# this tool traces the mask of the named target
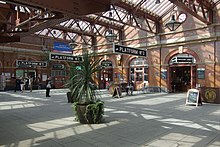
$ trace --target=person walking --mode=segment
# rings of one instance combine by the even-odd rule
[[[50,97],[50,93],[51,85],[51,78],[49,76],[48,79],[46,81],[46,97]]]

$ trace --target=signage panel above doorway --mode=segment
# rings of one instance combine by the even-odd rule
[[[177,56],[177,57],[172,58],[171,63],[175,64],[176,63],[193,63],[194,61],[193,57],[181,57]]]
[[[103,60],[101,63],[102,66],[105,67],[112,67],[113,66],[111,61],[107,60]]]
[[[118,53],[131,55],[138,56],[146,57],[147,53],[146,50],[144,50],[136,48],[129,47],[115,44],[113,44],[113,53]]]

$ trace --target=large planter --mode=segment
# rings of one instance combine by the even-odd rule
[[[102,122],[104,111],[104,106],[103,102],[95,102],[97,103],[83,104],[78,103],[74,104],[76,103],[73,104],[75,113],[77,118],[80,123],[85,124],[94,124]]]

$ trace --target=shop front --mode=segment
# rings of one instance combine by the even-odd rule
[[[66,64],[58,63],[53,63],[52,66],[51,75],[53,83],[53,88],[64,88],[67,80],[68,79],[67,68],[65,65]]]
[[[172,92],[176,93],[177,92],[186,92],[191,88],[195,88],[196,86],[197,77],[196,74],[196,59],[195,57],[191,55],[186,53],[181,53],[183,54],[177,54],[170,58],[168,70],[169,77],[168,79],[169,91]]]
[[[39,87],[39,81],[40,83],[38,74],[39,72],[39,68],[45,68],[49,65],[47,65],[47,62],[43,61],[39,61],[23,60],[16,60],[16,65],[15,74],[14,78],[24,79],[24,81],[28,81],[25,79],[32,78],[33,80],[33,89],[38,89]]]
[[[104,69],[101,70],[99,74],[99,88],[102,89],[107,89],[109,86],[113,81],[113,65],[111,61],[109,60],[103,60],[101,63],[101,65]]]

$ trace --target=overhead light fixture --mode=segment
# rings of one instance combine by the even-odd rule
[[[77,46],[77,43],[73,42],[69,43],[69,45],[70,46],[72,50]]]
[[[175,5],[173,4],[171,13],[170,14],[171,19],[170,20],[169,22],[164,25],[171,31],[175,31],[182,23],[176,20],[175,18],[177,11],[176,9],[175,11]]]
[[[113,41],[117,39],[117,35],[115,33],[114,35],[113,29],[110,29],[110,28],[106,31],[105,36],[105,38],[110,42],[115,42]],[[112,12],[109,12],[109,17],[111,22],[112,16]]]
[[[105,35],[106,39],[110,42],[115,42],[113,41],[117,39],[117,35],[112,32],[114,31],[110,29],[108,30],[107,30]]]
[[[159,4],[160,2],[160,0],[156,0],[155,4]]]
[[[172,14],[171,19],[167,24],[164,25],[171,31],[175,31],[182,23],[177,21],[176,22],[175,15],[173,15]]]

